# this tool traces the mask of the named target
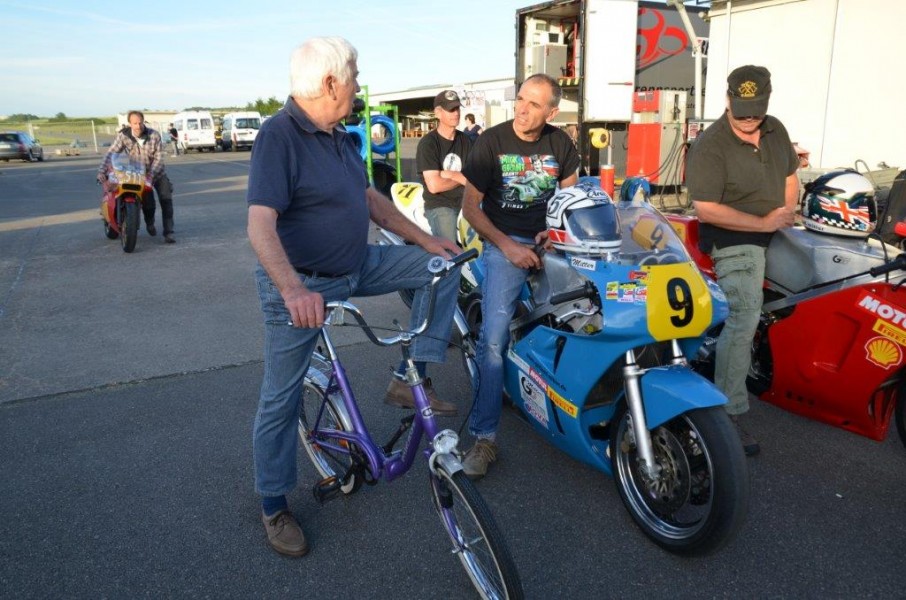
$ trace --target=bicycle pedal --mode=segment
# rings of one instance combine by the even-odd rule
[[[313,494],[316,500],[322,505],[331,500],[341,495],[341,485],[340,481],[336,476],[332,476],[319,481],[313,486]]]

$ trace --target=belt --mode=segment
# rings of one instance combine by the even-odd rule
[[[296,272],[311,278],[338,278],[346,275],[340,275],[329,273],[322,271],[318,271],[305,268],[301,267],[294,267]]]

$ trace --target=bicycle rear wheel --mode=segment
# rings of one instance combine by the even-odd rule
[[[323,404],[323,413],[317,425],[319,429],[333,429],[341,431],[350,431],[352,427],[341,399],[333,395],[328,397],[326,392],[328,379],[326,374],[329,368],[325,361],[314,355],[304,380],[299,410],[298,429],[300,440],[310,460],[322,478],[341,477],[349,473],[349,478],[340,488],[344,494],[350,494],[361,487],[362,478],[349,470],[354,461],[349,453],[329,449],[318,442],[318,436],[314,428]],[[328,440],[332,444],[341,446],[347,443],[339,440]]]
[[[461,470],[450,474],[439,464],[436,473],[430,474],[431,487],[435,508],[453,545],[453,551],[459,559],[481,597],[485,599],[520,599],[524,597],[521,581],[504,539],[494,520],[490,510],[472,483]]]

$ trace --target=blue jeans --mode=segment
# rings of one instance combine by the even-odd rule
[[[434,235],[448,239],[457,243],[457,224],[459,209],[444,207],[437,207],[435,208],[425,209],[425,217],[429,224]]]
[[[482,320],[476,358],[479,370],[479,382],[469,423],[469,431],[475,437],[485,437],[496,433],[501,415],[504,378],[504,357],[509,341],[509,326],[529,271],[513,265],[499,248],[486,241],[480,260],[484,261],[485,278],[481,283],[482,299],[481,304]],[[513,237],[517,242],[531,244],[533,240]]]
[[[278,290],[260,264],[256,270],[257,287],[265,324],[264,355],[264,375],[253,430],[253,449],[256,491],[263,496],[282,496],[294,489],[297,479],[296,461],[298,446],[297,420],[302,383],[320,330],[289,326],[290,315]],[[308,289],[322,294],[325,301],[345,300],[352,296],[382,295],[402,289],[415,289],[410,322],[413,328],[422,322],[427,313],[428,303],[427,285],[433,277],[425,268],[431,256],[418,246],[369,246],[364,263],[358,272],[336,278],[312,278],[299,274],[300,279]],[[439,283],[434,318],[426,331],[414,341],[411,349],[412,359],[429,362],[443,362],[450,337],[459,281],[458,272],[452,272]]]
[[[748,412],[749,406],[746,379],[750,368],[752,341],[758,325],[763,301],[763,285],[765,269],[765,248],[754,245],[736,245],[711,251],[711,256],[714,261],[718,284],[725,294],[729,305],[729,314],[716,345],[715,370],[715,384],[729,398],[726,407],[727,414],[736,415]]]

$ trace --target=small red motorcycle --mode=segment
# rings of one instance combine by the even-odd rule
[[[898,247],[882,242],[877,234],[869,233],[876,214],[849,198],[807,191],[803,203],[804,224],[776,232],[766,252],[765,297],[759,326],[752,344],[752,363],[746,383],[751,393],[788,411],[879,441],[886,438],[892,418],[902,441],[906,446],[906,287],[906,254]],[[667,215],[675,230],[679,233],[703,272],[714,275],[711,258],[698,250],[698,222],[693,216]],[[699,364],[701,372],[713,371],[713,337]],[[841,213],[851,216],[855,225],[848,228],[828,226]],[[859,219],[869,223],[861,232],[852,228],[860,226]]]
[[[116,153],[112,155],[106,181],[102,183],[104,190],[101,200],[100,211],[103,219],[105,236],[109,239],[120,239],[123,251],[131,254],[135,248],[141,220],[143,195],[151,192],[151,181],[147,178],[145,167],[141,160],[132,157],[127,153]]]

